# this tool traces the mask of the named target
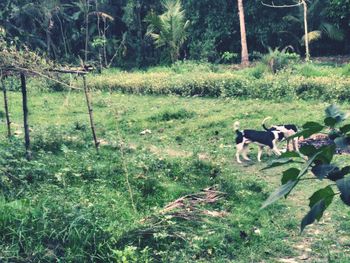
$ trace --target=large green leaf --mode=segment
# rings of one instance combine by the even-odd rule
[[[317,157],[320,155],[320,152],[315,153],[311,158],[309,158],[306,164],[302,170],[300,172],[298,176],[298,178],[302,177],[305,173],[306,174],[309,168]]]
[[[293,181],[297,180],[298,176],[300,172],[300,170],[296,168],[289,168],[288,170],[284,171],[282,177],[281,181],[282,185],[283,185],[292,180]]]
[[[301,147],[300,148],[300,152],[304,155],[308,157],[310,157],[317,153],[317,149],[312,145],[305,145]]]
[[[346,133],[350,131],[350,124],[346,124],[338,129],[340,130],[340,131],[345,134]]]
[[[302,125],[303,129],[308,129],[320,131],[324,128],[324,126],[316,122],[306,122],[303,126]]]
[[[337,147],[343,149],[347,149],[349,147],[350,143],[350,141],[349,137],[346,137],[342,136],[340,137],[336,137],[334,141]]]
[[[340,196],[343,202],[349,206],[350,206],[350,177],[346,177],[342,179],[336,181],[337,186],[340,191],[341,195]]]
[[[325,125],[333,128],[337,123],[337,119],[336,119],[332,117],[328,117],[324,119],[324,121]]]
[[[309,203],[309,207],[311,208],[318,202],[323,199],[325,202],[326,209],[332,202],[333,198],[335,194],[331,186],[330,185],[317,191],[309,198],[310,202]]]
[[[268,198],[263,204],[261,208],[264,208],[280,199],[281,198],[288,195],[298,182],[298,180],[291,180],[284,184],[282,185],[271,194]]]
[[[316,159],[320,162],[324,164],[329,164],[332,160],[335,153],[336,148],[335,144],[330,144],[332,145],[328,145],[320,147],[318,150],[319,153]]]
[[[328,174],[327,178],[330,180],[335,181],[339,180],[340,179],[344,178],[344,176],[350,173],[350,166],[346,166],[344,167],[339,171],[334,171]]]
[[[340,131],[344,134],[345,134],[350,131],[350,124],[347,124],[339,128]]]
[[[336,166],[332,164],[321,164],[319,165],[313,166],[311,170],[314,175],[319,179],[321,180],[328,176],[330,174],[340,171],[340,169]]]
[[[316,219],[319,220],[322,216],[326,208],[325,201],[326,200],[322,199],[315,203],[310,210],[302,220],[301,225],[301,231],[303,231],[307,225],[309,225],[313,223]]]
[[[325,111],[327,117],[331,117],[335,119],[337,123],[341,122],[341,121],[345,120],[345,113],[342,112],[336,105],[332,104],[333,105],[328,106]]]

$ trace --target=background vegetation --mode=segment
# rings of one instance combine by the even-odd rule
[[[169,62],[169,46],[157,48],[152,39],[146,35],[149,28],[149,21],[147,17],[163,14],[166,10],[159,0],[76,0],[72,1],[58,0],[37,0],[28,2],[24,0],[5,0],[0,2],[0,31],[8,41],[20,46],[24,44],[28,46],[33,50],[40,50],[55,60],[67,62],[77,62],[79,56],[84,60],[86,48],[88,51],[86,55],[89,60],[105,66],[110,65],[129,68],[152,65]],[[188,20],[186,41],[179,54],[180,59],[199,60],[220,63],[239,61],[240,48],[240,36],[237,1],[231,0],[220,0],[216,1],[206,0],[190,0],[182,2],[184,22]],[[248,47],[251,58],[255,57],[257,52],[266,53],[269,48],[292,46],[294,51],[300,54],[305,54],[301,39],[303,35],[302,14],[302,8],[271,8],[262,5],[260,0],[244,1]],[[350,3],[346,0],[313,0],[308,2],[309,6],[308,16],[310,32],[316,32],[318,41],[311,41],[311,52],[312,56],[345,54],[349,54],[350,28]],[[274,1],[275,4],[293,3],[293,1],[281,1]]]

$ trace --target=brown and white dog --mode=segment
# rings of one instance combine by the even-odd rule
[[[240,159],[241,153],[244,160],[250,160],[247,155],[248,151],[248,145],[251,143],[258,145],[258,154],[257,158],[260,163],[261,157],[263,148],[267,146],[277,155],[281,155],[281,153],[277,147],[277,143],[283,135],[283,132],[277,130],[265,131],[259,131],[255,130],[247,129],[240,131],[239,128],[239,123],[240,122],[236,121],[233,128],[237,136],[235,142],[236,140],[236,158],[238,163],[242,163]]]

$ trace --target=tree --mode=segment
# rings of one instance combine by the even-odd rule
[[[189,25],[189,20],[186,20],[184,11],[181,4],[180,0],[164,0],[162,4],[166,12],[161,15],[157,15],[151,12],[146,18],[146,20],[149,24],[148,29],[146,35],[150,36],[154,41],[157,48],[164,47],[164,46],[168,48],[170,54],[171,62],[175,62],[179,57],[180,53],[180,49],[184,43],[187,37],[187,29]]]
[[[238,7],[240,24],[241,42],[241,63],[244,67],[245,66],[249,65],[249,60],[247,44],[246,35],[245,22],[244,13],[243,0],[238,0]]]

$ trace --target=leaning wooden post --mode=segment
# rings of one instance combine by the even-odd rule
[[[99,141],[98,141],[96,136],[95,127],[93,119],[93,111],[90,100],[89,92],[86,81],[86,77],[85,75],[81,76],[83,77],[84,93],[85,93],[86,101],[87,104],[90,121],[90,124],[94,141],[97,153],[99,150]]]
[[[2,77],[1,80],[2,87],[4,98],[4,104],[6,120],[8,136],[8,138],[11,138],[11,123],[9,114],[8,103],[7,91],[4,80],[4,77]]]
[[[25,142],[26,156],[27,160],[30,160],[31,158],[30,143],[30,138],[28,120],[28,113],[27,94],[26,81],[25,74],[22,72],[20,73],[21,83],[22,98],[23,112],[24,128],[25,138]]]

